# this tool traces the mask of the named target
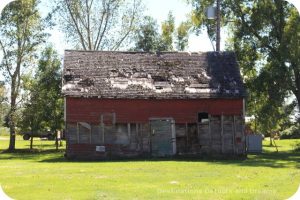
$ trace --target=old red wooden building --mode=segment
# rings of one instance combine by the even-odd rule
[[[72,158],[105,158],[112,157],[157,156],[217,154],[245,155],[244,123],[244,104],[245,90],[242,82],[238,65],[234,53],[229,52],[215,53],[217,52],[197,53],[165,52],[161,53],[125,52],[92,51],[67,51],[65,53],[62,91],[65,97],[65,116],[67,145],[66,156]]]

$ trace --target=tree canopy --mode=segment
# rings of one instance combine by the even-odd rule
[[[116,50],[123,46],[125,46],[136,29],[139,23],[139,17],[142,10],[141,0],[57,0],[56,2],[60,20],[59,22],[68,42],[73,45],[74,48],[86,50]]]
[[[161,29],[159,29],[159,25],[157,23],[153,18],[149,16],[145,16],[142,22],[140,27],[136,30],[135,45],[134,50],[139,51],[153,52],[156,51],[174,51],[174,45],[178,51],[184,51],[188,45],[189,34],[190,24],[189,22],[182,22],[176,29],[175,24],[175,19],[172,13],[169,11],[168,18],[164,21],[163,21],[161,25]]]
[[[147,51],[145,52],[157,51],[158,49],[160,39],[158,29],[158,25],[156,21],[151,17],[149,16],[145,16],[140,27],[136,32],[136,39],[135,46],[134,50],[139,51]]]
[[[300,97],[300,74],[299,43],[300,19],[297,10],[287,2],[282,0],[262,0],[258,1],[242,0],[223,0],[221,5],[222,25],[228,29],[232,34],[228,45],[230,50],[235,51],[239,62],[244,80],[248,90],[248,114],[254,114],[258,117],[261,124],[267,126],[263,129],[273,130],[275,122],[280,119],[280,113],[294,105],[299,109]],[[195,32],[198,32],[206,28],[213,41],[215,40],[215,20],[209,20],[205,15],[205,11],[208,6],[213,5],[214,0],[192,0],[193,9],[192,20]],[[287,100],[294,97],[295,101],[289,104]],[[286,112],[287,116],[291,112]]]
[[[61,129],[63,125],[63,99],[61,93],[61,63],[59,58],[55,50],[51,47],[47,47],[42,53],[41,57],[38,64],[38,68],[34,78],[28,80],[27,89],[29,92],[29,99],[25,104],[22,113],[21,125],[23,130],[34,131],[32,132],[44,131],[48,130],[55,131]]]
[[[10,89],[10,110],[8,115],[10,131],[10,141],[9,150],[15,150],[15,136],[16,114],[22,81],[22,73],[34,65],[34,62],[39,45],[45,42],[46,35],[44,31],[46,26],[45,21],[43,21],[37,8],[39,1],[37,0],[19,0],[14,2],[13,2],[6,6],[2,13],[0,23],[0,49],[3,54],[3,59],[0,65],[1,70],[3,70]]]

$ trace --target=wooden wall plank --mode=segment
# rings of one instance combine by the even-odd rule
[[[222,153],[224,153],[224,116],[222,113],[221,118],[221,132],[222,144],[221,142],[222,148]]]

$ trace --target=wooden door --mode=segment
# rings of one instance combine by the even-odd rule
[[[170,156],[176,154],[176,144],[175,127],[175,123],[173,119],[150,119],[150,125],[151,133],[150,131],[151,137],[151,152],[152,156],[157,157]]]

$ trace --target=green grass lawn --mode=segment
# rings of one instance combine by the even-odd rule
[[[275,148],[268,146],[268,141],[264,141],[264,153],[260,155],[249,155],[247,160],[139,160],[92,162],[73,162],[63,159],[63,147],[57,153],[53,141],[43,141],[36,139],[33,153],[28,152],[29,141],[23,141],[18,137],[16,146],[20,150],[16,153],[0,153],[0,184],[6,193],[12,198],[21,200],[34,199],[153,199],[255,199],[281,199],[286,199],[295,193],[300,183],[300,152],[293,152],[293,147],[296,142],[300,143],[300,140],[286,140],[276,141],[280,153],[275,153]],[[7,137],[0,136],[0,151],[8,147]]]

